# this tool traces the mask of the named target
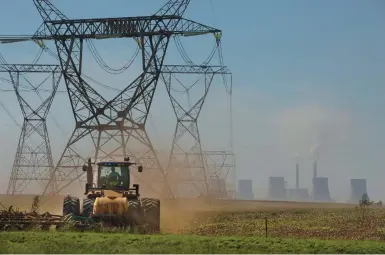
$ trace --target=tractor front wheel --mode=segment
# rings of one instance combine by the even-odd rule
[[[160,200],[151,198],[142,198],[141,201],[143,212],[144,219],[146,226],[147,224],[146,230],[151,233],[159,233],[160,231]]]

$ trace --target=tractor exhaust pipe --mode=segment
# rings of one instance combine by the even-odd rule
[[[87,194],[89,189],[92,188],[93,184],[93,169],[92,167],[91,158],[89,158],[87,164],[88,165],[83,165],[83,172],[86,172],[87,176],[87,181],[85,189],[85,195]]]

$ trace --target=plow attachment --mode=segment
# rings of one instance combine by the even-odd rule
[[[72,215],[63,216],[59,215],[54,215],[47,212],[42,214],[39,214],[35,212],[23,212],[18,210],[11,206],[8,210],[0,210],[0,231],[11,231],[24,230],[37,229],[48,230],[53,227],[59,229],[65,226],[69,226],[82,229],[86,227],[91,224],[87,218],[81,217],[72,217]]]

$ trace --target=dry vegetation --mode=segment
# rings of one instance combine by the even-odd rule
[[[360,213],[352,209],[342,210],[327,210],[313,209],[315,210],[293,211],[269,212],[260,213],[258,212],[247,212],[225,213],[208,218],[202,222],[197,222],[196,226],[191,228],[190,233],[203,235],[242,236],[265,236],[265,219],[267,219],[267,235],[271,237],[290,237],[309,238],[332,239],[340,239],[361,240],[365,239],[378,240],[384,240],[385,234],[385,214],[383,210],[373,210],[367,213],[364,220],[360,217]]]
[[[225,203],[208,206],[193,204],[188,208],[181,206],[182,209],[176,210],[175,207],[167,212],[167,207],[164,209],[162,226],[164,233],[181,234],[192,234],[210,236],[257,236],[264,237],[266,234],[266,220],[267,222],[267,235],[270,237],[283,237],[329,239],[368,240],[385,240],[385,209],[363,208],[358,208],[354,205],[334,204],[322,204],[260,202],[239,202],[237,206],[233,203],[232,207]]]

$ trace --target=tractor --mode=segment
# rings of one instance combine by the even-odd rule
[[[115,162],[103,161],[95,163],[91,163],[91,159],[88,160],[88,164],[83,166],[83,170],[87,175],[87,182],[85,185],[85,197],[82,204],[82,210],[80,210],[80,201],[78,197],[68,196],[64,198],[63,209],[63,215],[74,215],[72,216],[86,217],[94,222],[102,222],[107,225],[120,226],[126,227],[131,226],[146,225],[146,229],[152,232],[160,232],[160,200],[152,198],[140,198],[139,189],[139,184],[134,184],[130,188],[130,176],[131,166],[137,163],[131,163],[128,157],[123,161]],[[94,170],[92,165],[96,165],[97,169],[95,169],[97,179],[94,184]],[[143,167],[139,165],[137,170],[142,173]]]

